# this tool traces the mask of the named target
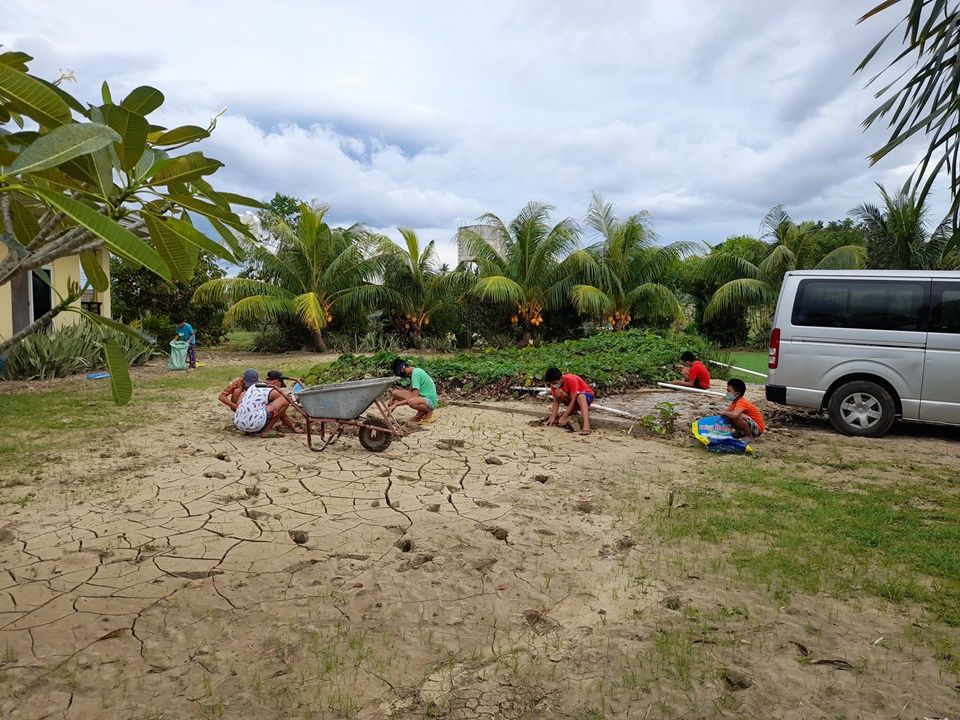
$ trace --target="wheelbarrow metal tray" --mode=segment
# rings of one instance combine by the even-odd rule
[[[364,413],[384,390],[395,383],[395,378],[373,378],[368,379],[315,386],[306,388],[298,393],[297,400],[305,412],[312,417],[339,420],[352,420]]]

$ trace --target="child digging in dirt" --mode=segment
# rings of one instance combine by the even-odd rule
[[[744,398],[747,386],[743,380],[736,378],[731,378],[727,384],[727,392],[725,399],[732,404],[720,415],[728,420],[734,429],[734,436],[747,442],[760,437],[765,430],[765,425],[762,415],[757,407],[752,403]]]
[[[553,398],[550,417],[544,423],[545,428],[554,425],[561,427],[567,427],[570,415],[579,411],[582,418],[580,435],[587,435],[591,433],[589,417],[589,408],[594,399],[594,391],[582,378],[574,374],[562,374],[558,368],[552,367],[546,371],[544,378],[550,385],[551,394]],[[561,405],[565,406],[563,412],[558,416]]]
[[[269,371],[267,382],[254,384],[246,390],[240,400],[234,415],[234,424],[237,429],[248,434],[258,433],[260,437],[267,437],[278,423],[297,433],[304,433],[303,429],[294,424],[287,414],[290,403],[287,397],[279,388],[284,386],[284,380],[280,371]]]
[[[708,369],[704,363],[698,359],[696,355],[691,351],[685,351],[681,356],[681,363],[676,366],[682,376],[682,380],[674,381],[673,384],[697,389],[706,390],[710,388],[710,374]]]
[[[399,377],[410,377],[411,390],[397,389],[391,390],[391,398],[387,406],[391,409],[405,405],[417,411],[412,421],[425,425],[434,422],[433,414],[438,404],[438,398],[434,381],[422,368],[416,368],[399,358],[393,362],[391,369],[393,373]]]

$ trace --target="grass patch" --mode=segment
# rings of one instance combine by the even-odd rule
[[[851,483],[842,489],[826,488],[808,479],[784,473],[782,469],[740,464],[717,469],[719,479],[736,487],[732,494],[704,488],[683,494],[688,507],[673,515],[657,514],[654,525],[658,534],[670,540],[696,540],[725,546],[722,562],[744,581],[766,587],[783,601],[794,591],[849,597],[865,594],[895,602],[916,602],[940,622],[960,627],[960,494],[932,484],[885,486]]]
[[[768,368],[768,353],[764,351],[749,351],[725,350],[718,356],[718,360],[766,375]],[[735,371],[711,365],[711,372],[719,377],[728,375],[735,376]],[[753,382],[763,382],[758,378],[750,379],[751,376],[743,379]]]
[[[228,332],[224,340],[216,346],[207,349],[216,352],[252,352],[254,348],[255,339],[258,334],[254,331],[233,330]]]
[[[139,428],[174,419],[211,396],[215,398],[221,388],[243,372],[245,365],[204,367],[191,372],[172,372],[157,376],[135,378],[133,399],[127,406],[117,406],[112,402],[107,381],[86,381],[70,382],[57,389],[0,394],[0,415],[3,419],[0,437],[0,477],[25,470],[43,470],[45,465],[60,462],[60,452],[88,448],[102,449],[118,442],[122,435],[133,433]],[[303,368],[280,363],[279,369],[292,375],[303,373]]]
[[[617,333],[606,332],[584,339],[528,348],[478,352],[464,352],[448,357],[408,358],[416,365],[424,368],[435,380],[443,392],[462,395],[508,396],[510,385],[538,385],[545,370],[552,366],[582,376],[600,392],[615,392],[678,376],[673,367],[684,350],[692,350],[701,355],[708,354],[706,341],[697,336],[672,333],[655,334],[638,330]],[[390,364],[397,356],[392,353],[383,352],[372,356],[344,355],[332,364],[320,364],[311,369],[307,378],[311,384],[344,381],[388,374]]]

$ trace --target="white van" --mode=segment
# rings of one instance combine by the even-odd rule
[[[776,403],[818,410],[826,409],[833,427],[844,434],[877,437],[887,433],[897,416],[905,421],[960,425],[960,272],[892,271],[809,271],[791,271],[785,275],[776,310],[770,340],[766,398]]]

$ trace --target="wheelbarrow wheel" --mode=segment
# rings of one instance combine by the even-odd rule
[[[392,434],[387,429],[387,423],[382,419],[368,416],[365,420],[366,425],[360,428],[358,435],[361,445],[370,452],[381,452],[387,449],[391,443],[393,438]]]

